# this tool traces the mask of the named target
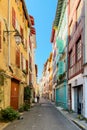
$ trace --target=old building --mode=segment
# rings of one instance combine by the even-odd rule
[[[33,16],[29,15],[31,23],[30,33],[29,40],[29,47],[30,45],[29,52],[29,85],[31,86],[32,96],[32,101],[35,96],[35,92],[36,82],[36,78],[37,74],[36,76],[35,63],[35,56],[36,42],[36,31],[34,27],[35,23],[34,18]]]
[[[86,33],[85,28],[85,22],[84,17],[86,13],[84,10],[86,5],[83,0],[76,0],[74,4],[74,2],[75,1],[71,0],[69,1],[68,2],[68,13],[69,17],[68,22],[68,31],[69,35],[68,50],[68,82],[68,90],[69,104],[69,108],[73,109],[74,111],[87,117],[86,100],[87,100],[86,98],[85,91],[87,87],[85,83],[86,83],[86,79],[84,75],[85,75],[85,66],[84,66],[86,62],[85,58],[86,54],[84,49],[84,45],[86,45],[85,37],[84,32]]]
[[[52,61],[53,59],[52,64],[52,74],[53,72],[52,77],[52,82],[53,86],[52,89],[52,101],[55,101],[55,89],[57,82],[56,75],[57,71],[57,67],[56,60],[57,50],[56,41],[57,31],[55,30],[57,30],[53,25],[52,30],[51,38],[52,48],[52,56],[53,54],[52,58],[53,56]]]
[[[67,109],[67,44],[68,30],[67,21],[68,21],[67,17],[68,19],[67,14],[67,0],[63,0],[61,3],[61,0],[59,0],[58,3],[56,14],[56,16],[54,22],[54,27],[55,25],[57,29],[56,32],[57,32],[56,39],[57,52],[56,59],[57,70],[56,77],[57,81],[56,88],[56,95],[55,93],[56,99],[56,103],[57,105],[62,107],[66,109]]]
[[[53,56],[51,51],[48,61],[49,59],[49,70],[48,68],[49,72],[49,99],[52,100],[53,94],[52,96],[53,84],[53,79],[52,81],[53,77]]]
[[[1,58],[0,65],[0,92],[1,90],[0,99],[0,107],[3,108],[10,106],[14,108],[14,109],[18,109],[20,105],[22,105],[24,102],[24,87],[25,87],[30,84],[29,78],[30,80],[30,75],[29,75],[31,67],[30,64],[33,53],[30,59],[29,55],[31,50],[30,38],[31,32],[33,33],[32,31],[30,18],[28,14],[24,0],[4,0],[4,2],[1,0],[0,3],[0,60]],[[32,46],[36,46],[34,42]],[[5,8],[4,12],[3,13],[4,6]],[[33,64],[32,62],[31,64]]]

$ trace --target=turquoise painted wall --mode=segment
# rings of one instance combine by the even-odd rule
[[[59,86],[59,84],[57,89],[56,87],[56,105],[59,106],[64,107],[62,108],[67,109],[67,85],[65,81],[64,83]]]

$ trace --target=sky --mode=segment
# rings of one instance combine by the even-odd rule
[[[35,21],[35,25],[34,26],[36,30],[36,47],[37,45],[35,52],[35,64],[37,64],[38,68],[38,80],[40,80],[42,76],[42,72],[43,70],[44,64],[47,60],[49,57],[51,51],[52,53],[52,43],[50,42],[52,29],[52,25],[55,17],[57,5],[58,0],[25,0],[26,6],[29,14],[33,16]]]

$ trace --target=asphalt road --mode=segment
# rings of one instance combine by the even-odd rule
[[[6,130],[81,130],[78,127],[66,119],[50,102],[45,100],[41,100],[41,102],[33,107],[29,112],[25,112],[23,116],[23,119],[14,121],[11,123],[5,128],[3,129]]]

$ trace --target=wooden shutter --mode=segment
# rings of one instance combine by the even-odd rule
[[[61,39],[57,39],[57,46],[59,54],[63,53],[64,47],[64,41]]]
[[[0,50],[1,48],[1,21],[0,23]]]
[[[20,31],[22,38],[23,36],[23,29],[20,25]]]
[[[23,71],[23,53],[21,53],[21,68]]]
[[[17,47],[16,52],[16,63],[17,67],[21,68],[20,67],[20,51]]]
[[[16,13],[13,7],[12,8],[12,24],[15,29],[16,27]]]
[[[58,71],[59,75],[64,73],[64,61],[59,61],[58,67]]]
[[[31,51],[31,40],[29,35],[29,45]]]

